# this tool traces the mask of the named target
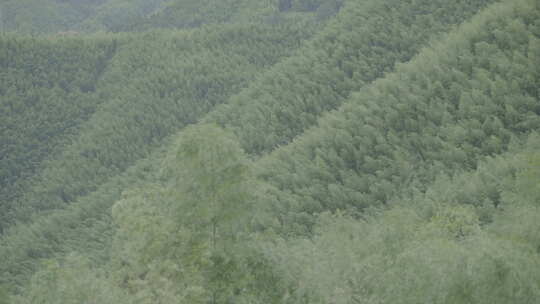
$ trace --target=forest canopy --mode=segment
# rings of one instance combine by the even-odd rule
[[[288,303],[397,304],[538,303],[540,292],[540,3],[536,0],[406,0],[152,0],[2,0],[0,12],[0,304],[153,303]]]

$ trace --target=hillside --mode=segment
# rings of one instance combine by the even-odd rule
[[[0,128],[0,303],[478,303],[534,303],[540,296],[540,209],[540,85],[540,5],[536,0],[470,1],[421,1],[372,0],[318,1],[184,0],[144,2],[112,0],[87,2],[50,0],[50,13],[62,7],[85,13],[60,30],[103,31],[117,32],[57,36],[58,27],[45,28],[37,38],[23,35],[37,23],[23,20],[0,38],[1,93]],[[114,17],[114,26],[104,21],[119,8],[127,18]],[[29,13],[41,15],[40,6],[28,0]],[[4,0],[2,8],[15,7],[15,2]]]
[[[194,28],[210,24],[231,24],[263,23],[272,24],[281,23],[299,17],[321,22],[336,14],[342,5],[343,0],[297,0],[275,1],[231,0],[217,1],[211,0],[30,0],[3,0],[0,4],[0,31],[42,35],[49,34],[72,35],[93,32],[112,32],[141,31],[158,28],[174,28],[179,29]]]
[[[3,142],[15,141],[2,154],[11,156],[2,163],[6,171],[2,189],[2,230],[20,221],[15,231],[3,234],[20,236],[19,228],[28,230],[28,224],[63,208],[79,198],[91,193],[108,180],[122,173],[137,160],[146,157],[174,132],[191,123],[245,85],[255,75],[281,58],[290,54],[316,31],[317,26],[308,26],[302,17],[277,25],[253,24],[210,27],[186,31],[156,31],[139,34],[94,35],[95,39],[88,39],[88,44],[98,41],[110,42],[114,48],[102,65],[88,65],[98,71],[89,87],[81,96],[71,95],[69,101],[74,100],[88,108],[76,113],[59,102],[54,95],[40,95],[45,100],[36,104],[43,107],[52,102],[62,112],[47,111],[23,112],[20,117],[30,116],[25,120],[19,119],[10,112],[4,113],[13,123],[7,125],[1,136]],[[61,91],[60,84],[50,83],[57,77],[59,83],[77,80],[74,76],[57,68],[54,62],[46,56],[44,44],[59,53],[71,45],[78,45],[80,53],[74,51],[72,55],[80,59],[88,49],[84,44],[78,44],[80,37],[67,37],[38,39],[6,35],[5,54],[28,53],[28,57],[43,58],[43,62],[36,61],[28,72],[37,76],[33,69],[42,71],[44,80],[30,83],[37,90]],[[17,98],[7,95],[2,97],[2,104],[11,104],[19,110],[30,103],[36,93],[6,82],[6,91],[10,89]],[[14,258],[25,260],[32,265],[56,247],[56,241],[42,228],[38,228],[36,234],[46,233],[45,246],[36,257],[33,250],[15,253]],[[29,83],[24,74],[28,61],[12,61],[7,55],[4,62],[14,67],[6,71],[6,78],[21,72],[20,78]],[[29,122],[42,124],[29,132],[28,138],[21,138],[21,130],[28,128]],[[26,263],[5,263],[2,267],[27,268]],[[78,123],[63,132],[69,116]],[[54,136],[48,137],[42,132],[50,128]],[[33,241],[23,246],[38,246],[42,243]],[[18,274],[12,273],[4,278],[14,279]],[[73,69],[67,60],[65,70]],[[37,149],[28,149],[26,145],[34,145]],[[17,154],[18,149],[30,154]],[[94,101],[95,106],[91,108],[89,101]],[[115,189],[120,194],[123,187]]]
[[[281,145],[288,144],[291,140],[316,123],[319,116],[324,112],[338,108],[352,92],[356,91],[387,73],[393,71],[396,64],[410,60],[427,42],[474,15],[481,8],[493,1],[476,1],[472,3],[464,1],[451,2],[445,1],[407,1],[399,2],[383,0],[384,1],[348,1],[340,14],[305,47],[300,50],[298,54],[278,64],[248,88],[212,112],[204,121],[217,123],[235,132],[247,153],[258,155],[266,153]]]
[[[426,186],[440,174],[452,175],[459,171],[476,169],[479,160],[505,152],[512,141],[522,138],[540,126],[538,95],[539,71],[535,63],[538,58],[538,46],[535,11],[506,19],[488,18],[504,10],[493,9],[480,16],[487,19],[485,26],[477,22],[464,25],[462,32],[453,32],[443,44],[424,50],[409,64],[400,66],[398,71],[354,93],[341,108],[321,118],[317,127],[311,129],[291,144],[277,151],[262,161],[260,176],[274,186],[272,203],[268,206],[291,206],[293,219],[282,219],[297,225],[301,223],[300,217],[309,224],[309,214],[335,209],[359,211],[389,204],[395,195],[404,192],[426,191]],[[491,204],[496,206],[498,198],[490,195]],[[288,211],[280,210],[279,215],[287,218]]]
[[[91,116],[102,101],[95,94],[97,82],[116,50],[117,40],[103,38],[93,39],[74,39],[57,41],[26,39],[21,39],[11,35],[3,37],[0,41],[2,71],[0,72],[2,80],[1,93],[2,141],[0,167],[0,201],[7,202],[13,201],[23,191],[24,185],[38,169],[40,163],[48,156],[59,152],[69,137],[75,135],[79,126]],[[11,207],[3,203],[0,207],[0,231],[6,226],[11,216]]]

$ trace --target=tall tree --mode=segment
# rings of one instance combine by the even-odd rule
[[[117,256],[120,260],[118,265],[124,274],[120,281],[124,281],[135,292],[146,292],[152,288],[160,290],[153,295],[147,295],[149,303],[161,298],[160,294],[170,294],[172,299],[181,299],[195,303],[224,303],[240,290],[233,285],[245,282],[240,262],[239,245],[246,233],[246,226],[249,222],[253,189],[249,164],[235,138],[218,127],[210,125],[196,125],[185,130],[174,144],[174,148],[164,161],[162,174],[163,183],[144,193],[139,193],[118,203],[112,211],[119,228],[116,239]],[[169,282],[163,286],[151,285],[159,281]],[[150,284],[150,288],[138,288]]]
[[[246,211],[248,207],[246,199],[248,194],[246,184],[249,171],[247,163],[242,151],[235,139],[219,128],[209,125],[204,125],[191,128],[184,133],[178,141],[176,151],[166,160],[167,166],[165,173],[172,177],[175,186],[169,189],[175,196],[182,197],[183,203],[181,207],[183,215],[196,220],[198,225],[208,228],[213,250],[223,243],[221,239],[234,237],[231,230]]]

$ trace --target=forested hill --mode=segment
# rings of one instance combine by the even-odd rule
[[[7,0],[0,2],[0,80],[0,303],[415,303],[536,303],[540,297],[540,32],[540,4],[537,0],[465,1],[421,0],[249,0],[61,1]]]
[[[343,4],[344,0],[268,0],[264,1],[246,0],[224,0],[220,1],[212,0],[1,0],[0,5],[0,31],[33,34],[54,34],[69,35],[96,32],[110,31],[114,32],[141,31],[156,28],[192,28],[207,24],[244,23],[269,23],[276,24],[300,15],[321,22],[335,15]]]

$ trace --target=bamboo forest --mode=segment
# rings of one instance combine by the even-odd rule
[[[540,304],[540,0],[0,0],[0,304],[512,304]]]

